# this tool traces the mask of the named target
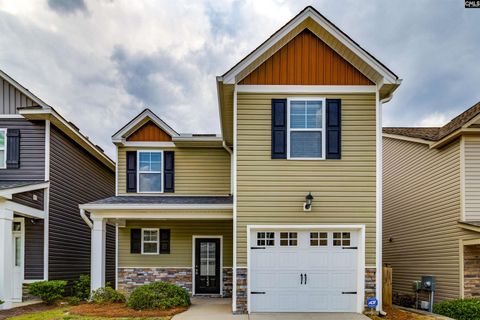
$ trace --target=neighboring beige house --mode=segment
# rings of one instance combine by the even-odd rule
[[[106,221],[117,225],[117,284],[119,289],[129,291],[146,282],[165,280],[181,285],[193,294],[232,297],[232,310],[236,313],[261,312],[363,312],[366,296],[381,296],[381,274],[374,271],[381,266],[381,158],[381,108],[400,84],[398,77],[313,8],[307,7],[257,48],[217,80],[217,86],[222,136],[210,135],[180,134],[147,108],[111,137],[118,151],[116,196],[81,206],[81,213],[92,228],[92,289],[104,286],[105,226]]]
[[[436,301],[463,297],[480,296],[480,104],[476,104],[442,127],[436,128],[383,128],[383,244],[384,262],[393,266],[393,293],[413,295],[412,282],[419,279],[423,275],[434,275],[437,282]]]

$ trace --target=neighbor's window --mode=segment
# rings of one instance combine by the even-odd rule
[[[273,232],[258,232],[257,235],[257,246],[274,246],[275,244],[275,233]]]
[[[159,229],[142,229],[142,254],[158,254],[159,252]]]
[[[324,149],[325,134],[324,130],[325,114],[325,99],[288,99],[289,118],[288,133],[288,148],[289,152],[288,157],[294,159],[324,159]]]
[[[311,232],[310,235],[310,246],[328,246],[328,233],[326,232]]]
[[[280,235],[280,246],[297,246],[298,239],[297,234],[297,232],[281,232]]]
[[[163,151],[138,151],[138,192],[163,192],[162,174],[162,169]]]
[[[6,135],[7,129],[0,129],[0,168],[6,168]]]
[[[350,246],[351,242],[351,236],[350,232],[334,232],[333,235],[333,245],[336,246]]]

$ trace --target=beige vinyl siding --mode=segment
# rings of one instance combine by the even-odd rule
[[[141,220],[128,220],[125,228],[119,228],[119,267],[192,267],[192,235],[200,235],[215,236],[219,235],[223,236],[223,267],[232,267],[232,221],[220,221],[180,220],[151,221]],[[158,228],[171,230],[171,249],[170,254],[149,255],[135,254],[130,253],[130,228]]]
[[[292,94],[266,94],[238,93],[237,170],[237,260],[238,266],[246,266],[247,240],[246,226],[256,224],[366,224],[366,266],[375,266],[375,201],[376,197],[375,180],[375,94],[322,95],[321,97],[342,99],[342,160],[271,160],[271,99],[292,97]],[[312,192],[314,198],[312,212],[303,212],[303,203],[308,192]],[[308,96],[304,94],[296,96]]]
[[[460,239],[467,239],[476,237],[475,233],[463,230],[457,225],[460,218],[460,144],[458,140],[441,149],[429,149],[428,145],[424,144],[388,138],[383,138],[383,244],[383,262],[393,266],[393,291],[405,294],[413,294],[411,287],[412,281],[420,279],[421,275],[434,275],[437,280],[436,300],[452,299],[460,296],[460,260],[459,249]]]
[[[480,221],[480,137],[476,136],[464,136],[465,168],[465,220]]]
[[[149,148],[155,150],[171,150],[175,152],[175,194],[192,195],[226,195],[230,194],[230,156],[224,148],[198,148],[178,147],[180,148]],[[118,187],[119,195],[135,195],[135,193],[126,193],[126,151],[133,151],[138,149],[145,150],[150,149],[146,148],[118,147]]]

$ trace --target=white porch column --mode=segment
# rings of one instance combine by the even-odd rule
[[[93,218],[93,223],[91,243],[91,289],[92,291],[105,286],[105,270],[106,248],[106,221],[101,218]]]
[[[13,215],[13,211],[1,208],[0,209],[0,300],[5,301],[0,307],[0,309],[8,309],[12,307],[13,284],[12,280],[13,270],[13,254],[12,233]]]

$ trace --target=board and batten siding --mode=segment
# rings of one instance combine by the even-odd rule
[[[24,264],[24,278],[27,280],[37,280],[44,279],[44,219],[33,219],[25,218],[25,241]]]
[[[17,169],[0,169],[0,180],[45,180],[45,121],[37,121],[33,122],[22,118],[14,119],[5,119],[0,117],[0,128],[13,129],[20,129],[20,167]]]
[[[461,294],[459,240],[478,237],[475,233],[461,229],[458,225],[461,205],[460,192],[460,144],[459,139],[441,149],[429,149],[429,145],[383,137],[383,262],[393,267],[393,292],[413,295],[412,282],[420,279],[422,275],[432,275],[436,277],[437,287],[435,294],[436,301],[458,298]]]
[[[223,236],[223,267],[232,267],[232,221],[220,220],[211,221],[191,220],[168,220],[162,221],[128,220],[125,228],[119,228],[119,268],[132,267],[148,267],[152,268],[156,267],[160,268],[169,267],[188,268],[192,267],[192,236]],[[135,254],[130,254],[130,228],[148,228],[171,229],[170,254],[149,255]]]
[[[197,148],[193,147],[163,148],[146,148],[118,147],[118,189],[119,195],[127,195],[132,196],[136,193],[126,193],[126,151],[145,150],[154,150],[175,151],[175,157],[174,172],[175,176],[175,192],[170,194],[189,195],[226,195],[230,194],[230,156],[224,148]]]
[[[247,266],[247,225],[275,224],[366,224],[366,266],[375,266],[376,168],[376,133],[375,94],[340,94],[306,95],[255,93],[239,93],[237,105],[237,210],[237,266]],[[271,100],[293,97],[315,96],[342,100],[342,160],[271,160]],[[311,212],[303,212],[303,204],[309,191],[315,197]]]
[[[0,77],[0,114],[18,114],[18,107],[30,107],[37,105],[32,100],[22,93],[7,81]]]
[[[90,274],[91,231],[80,216],[78,205],[113,196],[115,183],[114,172],[84,150],[54,126],[52,125],[51,129],[50,154],[50,192],[49,215],[49,279],[76,280],[80,274]],[[114,269],[107,271],[107,278],[109,273],[114,272]],[[113,265],[107,260],[107,266]]]
[[[465,157],[464,161],[465,167],[465,199],[464,208],[465,220],[476,221],[480,221],[480,137],[476,136],[464,136],[464,151]]]

